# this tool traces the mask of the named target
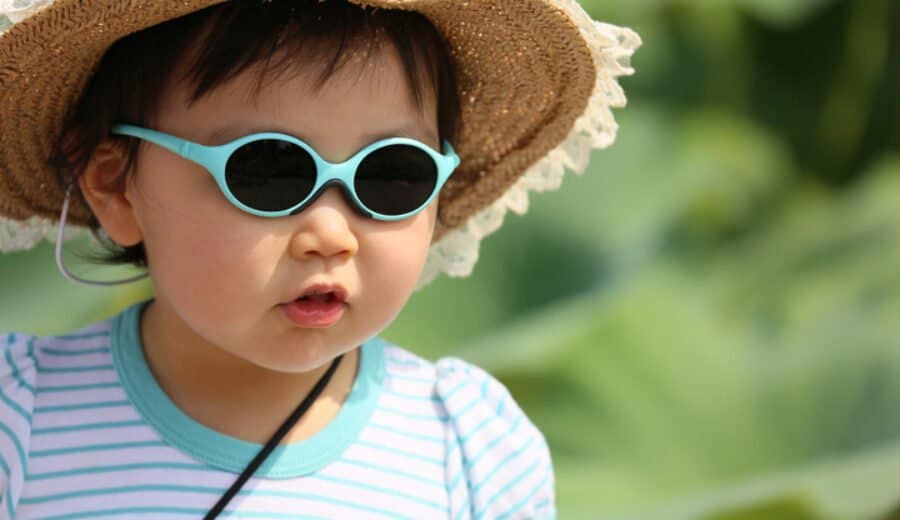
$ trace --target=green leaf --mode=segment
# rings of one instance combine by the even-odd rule
[[[796,26],[833,4],[835,0],[738,0],[738,3],[765,22],[783,28],[788,28]]]
[[[894,267],[900,263],[900,158],[879,164],[856,190],[837,196],[808,190],[754,232],[698,265],[683,266],[680,256],[657,256],[638,271],[569,301],[528,313],[506,327],[458,346],[456,353],[490,370],[502,379],[548,438],[558,467],[560,510],[566,518],[766,518],[775,511],[787,518],[854,519],[886,513],[899,496],[892,483],[900,479],[900,419],[894,411],[900,396],[900,356],[895,339],[900,332],[900,275]],[[737,176],[769,186],[770,177]]]
[[[41,335],[66,333],[116,313],[129,304],[150,297],[153,291],[149,281],[123,286],[108,288],[77,285],[65,279],[58,271],[55,261],[53,244],[44,242],[29,251],[0,255],[0,271],[2,279],[2,291],[0,299],[0,331],[14,331]],[[123,279],[138,273],[129,268],[87,266],[76,260],[69,254],[64,254],[64,260],[68,268],[80,276],[90,279]],[[88,246],[90,239],[83,237],[66,244],[66,250],[84,251]]]

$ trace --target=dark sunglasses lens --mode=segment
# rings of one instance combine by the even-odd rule
[[[316,168],[314,160],[306,150],[296,144],[286,141],[272,139],[251,142],[236,150],[230,157],[226,166],[226,182],[233,195],[244,204],[256,210],[274,212],[289,209],[307,197],[314,187],[316,178]]]
[[[359,166],[355,178],[355,190],[362,203],[372,211],[385,215],[394,216],[406,214],[421,207],[432,194],[436,187],[438,174],[436,162],[424,151],[411,145],[392,145],[377,150],[366,157]]]

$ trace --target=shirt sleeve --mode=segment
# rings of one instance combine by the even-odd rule
[[[456,358],[443,358],[437,362],[437,378],[436,391],[448,414],[447,447],[447,484],[453,518],[492,519],[552,519],[556,518],[555,497],[555,480],[549,448],[543,435],[526,416],[504,385],[482,369]]]
[[[34,353],[34,337],[0,332],[0,518],[12,518],[18,501],[21,496],[26,468],[35,392],[36,367]]]

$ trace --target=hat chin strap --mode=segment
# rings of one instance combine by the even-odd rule
[[[100,287],[114,286],[131,283],[141,280],[149,276],[149,272],[128,279],[117,281],[93,281],[84,279],[77,276],[68,271],[64,265],[62,259],[62,249],[64,230],[72,189],[75,186],[73,181],[67,190],[62,209],[56,242],[55,255],[57,266],[62,275],[73,283]]]

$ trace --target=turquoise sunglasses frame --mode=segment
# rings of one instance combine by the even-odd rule
[[[460,159],[449,142],[444,142],[445,154],[440,154],[427,145],[415,139],[399,137],[387,138],[368,145],[346,161],[338,164],[325,161],[308,143],[287,134],[268,132],[249,135],[220,146],[207,146],[158,131],[127,124],[118,124],[113,127],[112,134],[134,137],[155,144],[203,167],[212,175],[223,194],[236,207],[255,216],[274,218],[297,214],[314,202],[328,186],[338,183],[349,197],[358,211],[367,217],[384,221],[397,221],[412,217],[430,205],[460,163]],[[309,195],[291,208],[274,212],[255,209],[239,201],[229,189],[225,177],[226,166],[231,155],[246,144],[261,140],[282,140],[295,144],[309,153],[316,165],[316,182]],[[423,204],[407,213],[399,215],[386,215],[370,210],[357,196],[353,182],[358,166],[368,155],[377,150],[391,145],[408,145],[422,150],[433,159],[437,167],[437,177],[434,191]]]

